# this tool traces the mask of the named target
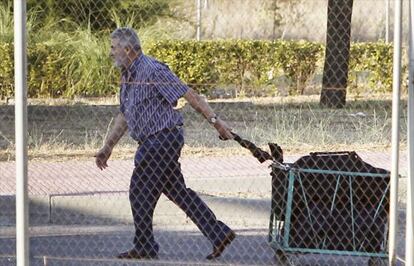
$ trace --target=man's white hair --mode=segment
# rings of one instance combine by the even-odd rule
[[[140,40],[137,34],[134,29],[127,27],[122,27],[114,30],[111,34],[111,38],[119,40],[120,44],[125,48],[129,48],[137,52],[137,51],[141,50],[141,45]]]

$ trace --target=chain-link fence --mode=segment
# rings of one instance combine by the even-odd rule
[[[30,239],[30,258],[32,265],[133,265],[137,264],[176,265],[387,265],[390,208],[392,44],[386,42],[392,29],[393,7],[386,1],[365,0],[331,1],[324,0],[260,1],[203,0],[199,1],[159,0],[143,1],[72,0],[68,1],[28,1],[28,112]],[[0,67],[0,177],[0,265],[15,265],[15,164],[12,1],[0,2],[0,56],[4,59]],[[397,251],[398,260],[403,261],[405,230],[405,182],[407,173],[403,170],[400,181]],[[401,147],[406,148],[406,115],[401,118]],[[405,154],[401,154],[401,166],[406,166]]]

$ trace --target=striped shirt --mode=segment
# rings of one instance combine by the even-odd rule
[[[188,88],[165,64],[143,54],[141,54],[135,59],[127,69],[122,72],[121,79],[120,104],[120,110],[124,115],[128,125],[129,133],[133,139],[139,142],[143,142],[147,137],[167,128],[172,128],[175,126],[183,124],[183,118],[181,114],[173,108],[177,105],[177,100],[187,92]]]

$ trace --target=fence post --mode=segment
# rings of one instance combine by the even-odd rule
[[[414,183],[414,174],[413,170],[414,164],[414,133],[413,129],[414,125],[414,58],[414,13],[414,0],[410,0],[409,3],[409,76],[408,107],[408,122],[407,133],[408,143],[407,147],[408,165],[407,190],[406,219],[406,241],[405,256],[406,266],[414,266],[414,259],[413,232],[414,234],[413,225],[414,219],[413,215],[414,213],[413,209]]]
[[[29,252],[28,229],[28,205],[27,154],[27,86],[26,75],[27,71],[26,44],[26,0],[14,0],[14,46],[15,78],[15,120],[16,164],[16,257],[18,266],[25,266],[29,265]]]
[[[196,37],[197,41],[200,41],[201,39],[201,0],[197,0],[197,24]]]
[[[401,39],[402,35],[401,31],[402,27],[402,0],[395,0],[395,12],[394,35],[393,68],[393,85],[392,108],[392,138],[391,142],[392,146],[392,152],[391,179],[390,183],[391,188],[390,199],[390,218],[389,241],[389,265],[396,265],[396,233],[398,229],[397,219],[398,215],[398,195],[399,161],[400,114],[400,96],[401,74]]]
[[[389,36],[390,18],[390,0],[385,0],[385,42],[388,43],[389,43]]]

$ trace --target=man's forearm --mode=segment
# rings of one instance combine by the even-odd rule
[[[196,93],[191,89],[189,89],[189,90],[184,96],[184,97],[195,110],[202,114],[205,118],[209,118],[215,115],[214,111],[212,109],[209,104]]]
[[[127,124],[124,115],[121,113],[116,116],[113,127],[111,129],[105,141],[104,147],[108,149],[112,150],[113,148],[119,141],[127,130]]]

